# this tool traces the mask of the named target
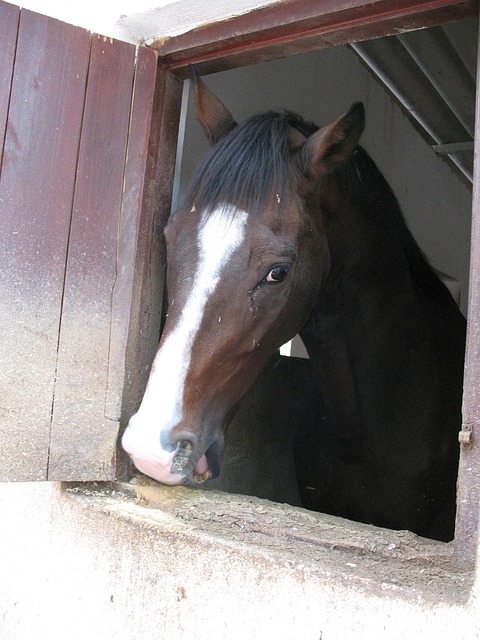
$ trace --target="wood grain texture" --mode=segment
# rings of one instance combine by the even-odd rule
[[[466,351],[462,416],[462,434],[469,434],[469,443],[461,444],[461,450],[457,494],[457,514],[454,546],[456,558],[461,565],[469,567],[473,564],[478,551],[478,536],[480,524],[480,365],[480,184],[479,180],[480,160],[478,149],[480,134],[480,92],[478,88],[480,81],[480,48],[477,61],[477,79],[475,145],[476,149],[472,204],[472,227],[470,265],[469,296],[467,323],[467,347]]]
[[[287,0],[199,29],[194,29],[175,37],[161,40],[151,45],[159,52],[163,63],[183,77],[188,77],[188,64],[195,64],[201,75],[329,47],[376,38],[435,25],[469,16],[478,15],[478,2],[474,0],[322,0]]]
[[[126,356],[122,416],[122,427],[126,426],[129,418],[136,410],[142,398],[154,356],[158,347],[161,325],[164,312],[163,304],[165,273],[165,253],[163,229],[170,214],[183,83],[160,64],[157,70],[153,101],[153,107],[141,215],[136,250],[132,302]],[[125,476],[131,464],[120,447],[117,458],[117,471],[119,476]]]
[[[0,179],[0,324],[6,337],[0,348],[2,371],[0,377],[0,480],[102,480],[114,477],[116,445],[123,399],[127,347],[134,294],[137,246],[146,210],[151,218],[155,197],[147,172],[156,173],[158,140],[152,148],[150,131],[157,74],[157,53],[143,48],[136,54],[135,46],[106,38],[0,2],[0,33],[2,37],[0,119],[5,140]]]
[[[0,2],[0,41],[3,45],[0,49],[0,168],[2,160],[4,140],[8,111],[14,60],[20,12],[20,8],[4,2]]]
[[[111,331],[109,345],[109,362],[106,401],[106,415],[113,420],[121,420],[126,363],[126,354],[130,323],[136,323],[139,309],[132,309],[135,284],[135,264],[138,240],[144,226],[145,209],[152,203],[149,194],[147,175],[147,166],[149,159],[150,130],[152,125],[153,103],[157,72],[157,57],[154,51],[142,47],[138,51],[136,67],[131,118],[125,172],[124,190],[118,232],[117,259],[117,276],[112,294],[111,321]]]
[[[135,63],[135,46],[94,35],[93,37],[73,207],[59,343],[58,361],[50,446],[49,479],[106,479],[113,476],[118,419],[106,417],[106,394],[108,374],[113,292],[117,279],[117,257],[129,126]]]
[[[27,11],[22,11],[15,51],[15,38],[11,36],[9,54],[14,62],[0,181],[0,323],[4,337],[0,347],[2,374],[0,378],[0,477],[9,480],[26,480],[45,479],[47,471],[51,413],[56,367],[58,333],[63,292],[64,273],[76,168],[90,40],[88,32]]]

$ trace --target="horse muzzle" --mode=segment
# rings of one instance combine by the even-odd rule
[[[221,456],[221,448],[219,442],[215,441],[206,451],[194,465],[192,470],[185,478],[183,484],[188,485],[197,484],[201,484],[206,481],[219,476],[221,464],[220,460]],[[177,451],[172,464],[172,471],[177,471],[180,467],[182,458],[188,454],[189,445],[187,445],[185,454],[182,450],[182,443],[180,447]],[[186,466],[187,473],[192,464],[190,459]]]
[[[131,421],[122,438],[122,445],[139,471],[163,484],[169,485],[188,484],[186,485],[200,484],[219,475],[220,468],[220,459],[221,447],[219,441],[214,441],[205,452],[199,447],[196,436],[192,433],[183,431],[178,435],[175,444],[170,444],[161,437],[149,442],[150,438],[139,437],[139,433]]]

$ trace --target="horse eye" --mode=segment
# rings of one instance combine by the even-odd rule
[[[289,272],[289,267],[286,265],[277,265],[269,272],[265,279],[265,282],[273,283],[277,283],[281,282],[285,279]]]

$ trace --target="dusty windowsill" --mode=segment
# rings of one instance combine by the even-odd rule
[[[474,573],[453,568],[451,545],[421,538],[407,531],[392,531],[369,526],[254,497],[228,494],[219,491],[162,486],[139,475],[129,483],[100,483],[64,484],[65,495],[91,509],[99,510],[112,516],[151,529],[158,529],[158,535],[180,535],[193,541],[207,541],[230,548],[239,553],[263,555],[284,570],[298,571],[374,595],[383,595],[418,602],[465,604],[469,597]]]

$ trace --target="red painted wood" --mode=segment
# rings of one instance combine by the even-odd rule
[[[135,293],[142,284],[135,281],[135,262],[139,237],[149,226],[144,212],[151,205],[153,200],[147,176],[147,167],[149,160],[150,132],[152,124],[153,102],[157,73],[157,56],[153,50],[141,47],[138,52],[135,76],[134,93],[125,172],[125,184],[118,230],[118,264],[117,275],[112,295],[112,328],[109,344],[109,360],[106,414],[110,419],[120,420],[121,416],[126,368],[127,347],[131,322],[135,323],[140,312],[136,304],[132,310]]]
[[[14,270],[19,281],[41,284],[46,276],[51,286],[53,280],[63,288],[63,268],[73,192],[89,47],[89,33],[83,30],[72,28],[59,22],[24,10],[21,18],[0,185],[4,215],[2,219],[2,232],[16,251],[11,253],[12,263],[7,259],[6,265]],[[9,216],[6,207],[16,214]]]
[[[125,365],[134,284],[136,251],[145,210],[152,220],[154,194],[144,172],[158,164],[159,141],[150,142],[150,129],[157,72],[157,56],[152,50],[140,49],[135,73],[135,46],[98,36],[45,17],[0,3],[2,94],[0,114],[5,121],[5,149],[0,180],[0,325],[6,338],[0,347],[2,370],[0,386],[0,479],[16,480],[61,479],[110,479],[115,473],[114,457],[123,397]]]
[[[160,328],[163,317],[163,299],[165,275],[165,249],[162,231],[170,214],[183,83],[160,64],[157,71],[147,160],[135,260],[135,269],[129,331],[124,376],[123,410],[124,418],[122,427],[138,407],[146,385],[151,364],[158,347]],[[130,460],[126,459],[124,451],[120,449],[117,461],[117,473],[124,476],[130,465]],[[132,128],[132,140],[135,133]]]
[[[478,0],[323,0],[291,0],[256,10],[243,15],[171,38],[153,44],[165,64],[185,78],[187,72],[186,66],[191,63],[195,64],[203,74],[274,59],[332,46],[390,35],[405,31],[431,26],[470,15],[478,15]]]
[[[20,11],[19,7],[0,1],[0,41],[2,45],[0,48],[0,171],[1,169],[5,130],[6,126],[13,69]]]
[[[480,52],[479,50],[477,70],[477,87],[475,141],[475,160],[472,202],[472,232],[470,262],[469,294],[467,324],[467,345],[465,363],[464,388],[462,414],[463,418],[462,431],[470,434],[470,443],[461,445],[458,488],[456,532],[454,544],[456,558],[464,566],[471,567],[478,552],[478,536],[480,525],[480,351],[480,155],[478,151],[480,136],[480,92],[478,88],[480,81]]]
[[[0,422],[0,477],[21,480],[45,478],[48,461],[49,434],[65,264],[79,142],[90,40],[88,32],[27,11],[21,11],[0,180],[0,322],[3,338],[0,345],[2,372],[0,379],[0,404],[2,418]]]
[[[94,35],[92,47],[73,208],[67,264],[51,435],[51,449],[48,478],[66,480],[107,479],[113,476],[118,420],[106,417],[106,395],[109,361],[110,333],[116,330],[111,312],[118,269],[134,267],[118,263],[117,258],[127,145],[134,74],[135,47],[129,44]],[[127,307],[123,313],[130,314]]]

